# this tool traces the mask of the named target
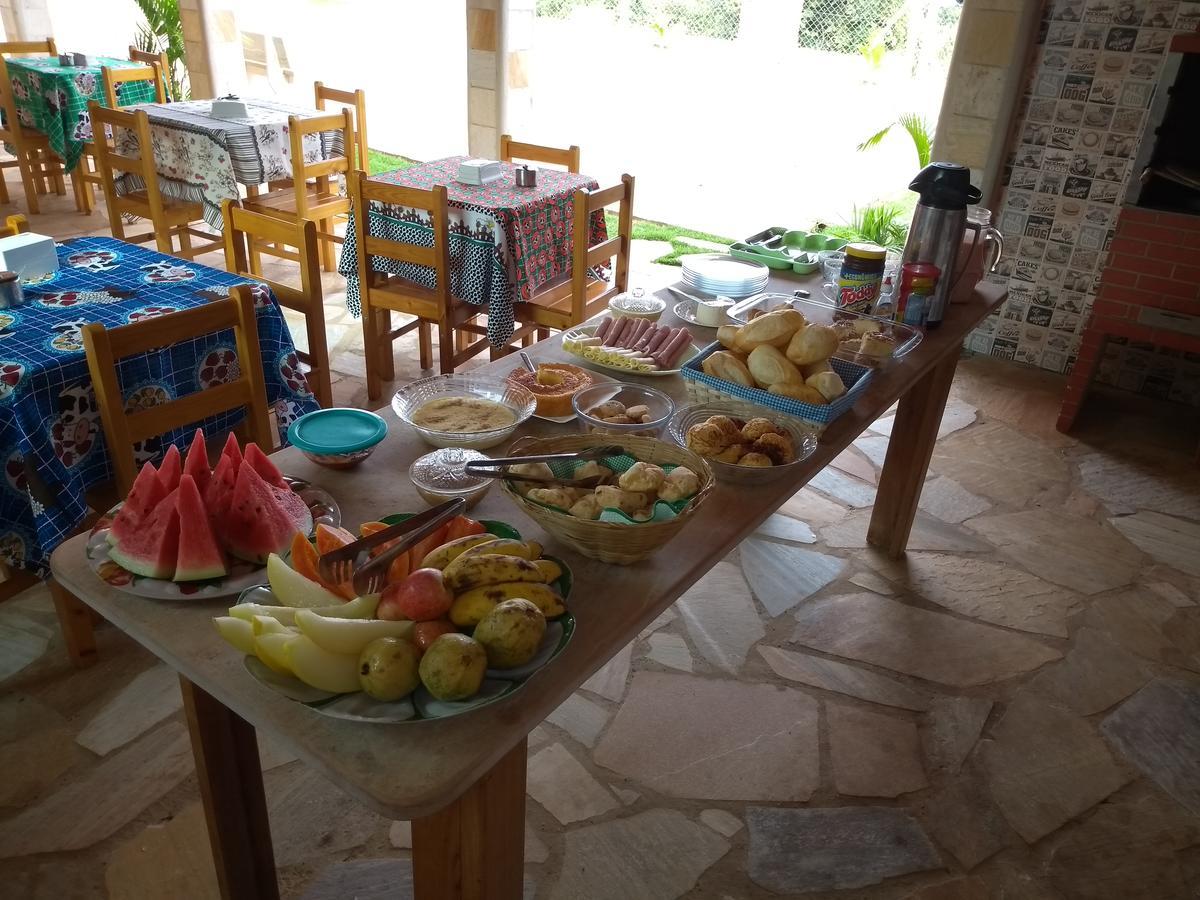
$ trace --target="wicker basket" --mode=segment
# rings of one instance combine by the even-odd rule
[[[715,483],[713,472],[705,460],[691,451],[653,438],[637,436],[621,436],[619,442],[629,454],[641,461],[685,466],[695,472],[701,483],[700,489],[684,510],[670,520],[629,525],[582,519],[529,501],[518,493],[509,481],[501,481],[502,489],[514,503],[545,530],[583,555],[607,563],[626,565],[648,558],[677,534],[687,523],[706,498]],[[576,434],[539,439],[527,437],[517,441],[509,451],[512,456],[578,451],[613,442],[613,436],[601,434]]]

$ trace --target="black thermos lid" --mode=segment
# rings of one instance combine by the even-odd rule
[[[918,193],[922,204],[939,209],[965,209],[968,205],[978,203],[982,195],[980,189],[970,185],[970,170],[966,167],[958,164],[946,162],[933,162],[920,171],[909,185],[909,189]]]

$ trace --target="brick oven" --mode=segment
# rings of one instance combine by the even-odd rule
[[[1150,113],[1124,206],[1118,216],[1099,290],[1066,388],[1057,425],[1060,432],[1072,428],[1110,340],[1151,345],[1156,349],[1200,356],[1200,114],[1200,35],[1175,36]]]

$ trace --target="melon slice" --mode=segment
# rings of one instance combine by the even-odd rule
[[[224,457],[229,457],[235,473],[240,466],[243,457],[235,434],[231,433],[228,436],[221,455]]]
[[[165,492],[169,493],[177,489],[182,469],[182,458],[176,445],[170,445],[158,470],[158,477],[163,486]]]
[[[290,491],[286,492],[299,503],[306,521],[299,521],[294,506],[290,508],[283,502],[282,491],[266,483],[250,464],[243,460],[238,472],[227,512],[219,518],[216,526],[229,552],[239,558],[258,563],[265,562],[272,553],[282,554],[290,549],[295,531],[307,533],[312,524],[311,514],[300,499]]]
[[[198,428],[187,453],[183,467],[183,473],[191,476],[195,483],[201,497],[205,496],[212,476],[208,462],[206,445],[203,431]]]
[[[108,543],[115,546],[120,543],[123,537],[136,534],[140,526],[150,515],[167,494],[152,463],[147,462],[137,476],[130,492],[114,519],[107,536]]]
[[[268,484],[285,489],[290,489],[287,483],[283,478],[279,470],[259,447],[256,443],[249,443],[246,447],[244,453],[244,459]]]
[[[179,545],[180,523],[177,505],[178,491],[174,491],[162,500],[137,530],[121,537],[119,544],[110,550],[111,558],[130,572],[147,577],[165,579],[171,579],[175,572]]]
[[[176,494],[179,519],[179,532],[178,551],[173,580],[177,582],[202,580],[224,576],[227,572],[224,555],[217,542],[197,485],[190,475],[185,474],[180,477],[179,487]]]
[[[215,524],[220,523],[227,515],[237,476],[237,468],[230,457],[223,454],[212,474],[209,484],[204,494],[205,504],[211,521]]]

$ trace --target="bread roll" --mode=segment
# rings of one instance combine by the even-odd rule
[[[672,502],[689,497],[698,492],[700,488],[700,479],[691,469],[683,466],[678,466],[667,475],[659,490],[659,498],[665,501]]]
[[[716,335],[717,341],[725,347],[731,350],[736,349],[736,338],[740,330],[741,326],[728,324],[718,327]]]
[[[801,374],[805,380],[814,375],[820,372],[828,371],[832,371],[831,365],[828,359],[824,359],[812,364],[800,367]]]
[[[836,372],[830,371],[816,373],[805,380],[805,384],[818,390],[825,399],[831,402],[844,394],[846,389],[844,384]]]
[[[828,325],[812,324],[797,332],[787,346],[786,355],[789,360],[798,366],[809,365],[830,357],[838,350],[839,339],[836,331]]]
[[[652,493],[657,491],[667,477],[665,471],[658,465],[642,461],[638,461],[621,475],[618,480],[619,487],[627,491]]]
[[[782,465],[792,462],[795,457],[794,445],[789,435],[768,433],[762,435],[750,448],[750,453],[757,453],[767,456],[774,465]]]
[[[755,383],[748,368],[741,358],[729,351],[716,351],[704,360],[702,367],[704,373],[714,377],[748,387],[754,387]]]
[[[750,452],[745,455],[738,461],[738,465],[753,467],[761,467],[768,468],[773,466],[771,459],[763,454],[755,452]]]
[[[769,393],[787,397],[802,402],[818,405],[827,405],[826,399],[818,390],[802,382],[783,382],[771,385],[768,389]]]
[[[761,435],[769,433],[779,433],[780,429],[772,422],[766,418],[756,417],[746,422],[741,431],[741,439],[752,443],[758,439]]]
[[[717,455],[731,443],[732,439],[717,425],[710,422],[695,424],[687,431],[685,440],[688,449],[704,457]]]
[[[747,352],[767,343],[777,348],[784,348],[796,332],[804,327],[806,321],[800,312],[786,307],[772,311],[749,322],[740,329],[735,340],[735,348]]]
[[[725,415],[716,415],[710,417],[706,420],[708,424],[715,425],[732,441],[736,441],[741,439],[741,429],[736,421]]]
[[[710,458],[719,462],[735,464],[749,451],[749,445],[744,443],[735,443]]]
[[[763,344],[756,347],[748,356],[748,368],[756,383],[763,387],[779,382],[796,381],[802,380],[799,371],[780,350],[769,344]]]

